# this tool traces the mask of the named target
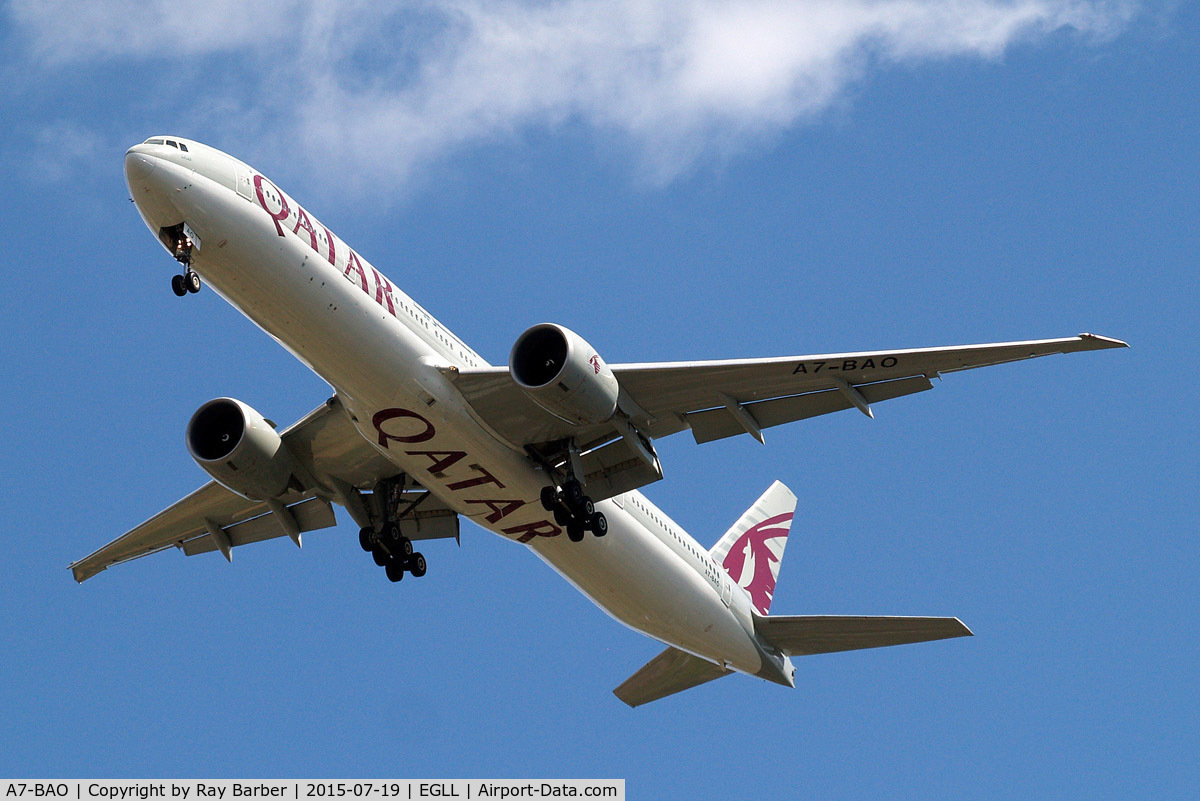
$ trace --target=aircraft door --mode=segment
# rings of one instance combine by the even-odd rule
[[[239,194],[249,200],[254,200],[253,176],[251,170],[244,166],[238,165],[236,169],[236,187]]]
[[[731,603],[732,591],[731,580],[729,576],[722,572],[721,575],[721,597],[723,602],[726,607],[729,607]]]

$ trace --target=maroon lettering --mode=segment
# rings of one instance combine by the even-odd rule
[[[386,306],[390,314],[395,315],[395,311],[394,300],[391,294],[393,288],[388,279],[380,274],[373,266],[371,269],[375,282],[376,287],[375,300],[382,306],[386,302]]]
[[[286,219],[289,214],[289,208],[283,195],[275,185],[261,175],[255,174],[253,180],[258,201],[263,208],[273,220],[279,236],[284,236],[285,234],[280,222]],[[263,186],[264,181],[271,185],[279,199],[280,209],[277,213],[270,210]]]
[[[491,483],[501,488],[506,486],[493,476],[483,467],[479,465],[471,465],[470,468],[482,474],[478,477],[464,480],[448,485],[448,490],[457,491],[485,484]]]
[[[336,252],[334,238],[328,228],[322,225],[322,227],[326,235],[328,246],[328,260],[331,265],[336,265]]]
[[[305,210],[300,206],[297,207],[297,222],[292,232],[297,234],[302,227],[310,236],[310,246],[315,252],[319,252],[317,235],[314,227]]]
[[[369,294],[368,281],[363,267],[356,253],[351,248],[348,252],[348,262],[344,274],[349,278],[352,271],[357,272],[358,278],[363,292]]]
[[[378,441],[380,445],[386,448],[390,448],[388,442],[417,443],[426,441],[432,438],[435,433],[434,425],[417,413],[405,409],[393,408],[382,410],[374,415],[372,422],[379,435]],[[423,430],[412,434],[396,434],[385,432],[382,427],[385,422],[401,418],[414,420],[423,426]]]
[[[489,507],[493,511],[485,518],[488,523],[494,523],[525,505],[524,500],[510,499],[502,500],[467,500],[466,503],[477,504],[483,504]]]
[[[425,456],[431,460],[432,464],[428,469],[431,474],[435,475],[439,475],[445,472],[448,468],[467,456],[467,452],[457,451],[406,451],[406,455],[419,456]]]
[[[526,543],[536,537],[553,537],[561,534],[562,529],[548,521],[544,520],[536,523],[526,524],[509,528],[503,530],[505,534],[516,536],[519,542]]]

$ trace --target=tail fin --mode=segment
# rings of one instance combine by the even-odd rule
[[[759,614],[768,615],[797,502],[796,496],[781,482],[775,481],[724,535],[710,551],[710,555],[719,562],[734,581],[749,593],[754,607]]]

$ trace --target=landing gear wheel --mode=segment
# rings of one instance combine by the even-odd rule
[[[563,485],[563,499],[567,506],[573,509],[578,509],[585,499],[583,488],[579,481],[575,479],[570,479]]]
[[[602,537],[606,535],[608,530],[608,525],[606,517],[603,513],[593,513],[588,520],[588,528],[593,532],[596,537]]]
[[[374,561],[377,566],[384,566],[388,564],[391,556],[380,548],[375,548],[372,552],[372,556]]]
[[[585,496],[578,510],[578,515],[585,520],[590,519],[595,512],[594,502],[589,498]]]
[[[187,292],[194,293],[198,293],[202,286],[200,277],[197,273],[190,269],[183,274],[183,283]]]
[[[543,508],[547,511],[553,511],[558,505],[558,492],[556,487],[550,486],[542,487],[540,498]]]
[[[573,542],[579,543],[584,539],[585,530],[582,524],[573,521],[567,524],[567,529],[566,527],[568,538]]]
[[[561,507],[554,507],[553,513],[556,524],[560,526],[564,526],[571,522],[575,517]]]
[[[392,522],[384,523],[380,538],[383,543],[387,546],[389,550],[395,551],[403,538],[399,526]]]
[[[408,568],[414,577],[418,578],[425,575],[427,567],[426,561],[423,555],[419,553],[412,553],[408,560]]]
[[[404,578],[405,569],[403,561],[398,559],[392,559],[385,564],[385,571],[388,578],[393,583],[399,582]]]
[[[400,537],[396,547],[396,552],[400,557],[407,558],[412,556],[414,551],[412,541],[406,537]]]
[[[171,282],[172,289],[175,295],[181,297],[187,294],[188,290],[185,284],[185,277],[182,275],[176,275],[172,277]]]
[[[359,538],[359,544],[363,551],[370,552],[374,546],[374,530],[370,527],[365,527],[360,529]]]

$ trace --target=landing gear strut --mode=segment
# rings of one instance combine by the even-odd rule
[[[574,542],[581,542],[584,538],[585,532],[590,530],[596,537],[604,537],[609,527],[604,513],[596,512],[593,501],[585,494],[582,484],[572,475],[560,486],[547,486],[541,490],[541,503],[546,510],[553,513],[557,524],[565,527],[569,539]]]
[[[182,297],[186,294],[199,292],[201,288],[201,279],[191,266],[193,253],[195,246],[191,238],[184,232],[185,226],[181,225],[168,229],[162,229],[160,235],[171,251],[174,258],[184,266],[183,274],[173,276],[171,283],[173,292],[178,296]]]
[[[360,529],[359,544],[363,550],[371,553],[375,564],[384,568],[388,579],[393,582],[400,582],[407,572],[418,578],[426,574],[427,564],[423,555],[415,551],[411,540],[402,534],[400,520],[413,511],[422,498],[409,503],[404,497],[405,476],[379,482],[374,491],[380,500],[379,507],[384,521],[377,531],[375,525]]]

